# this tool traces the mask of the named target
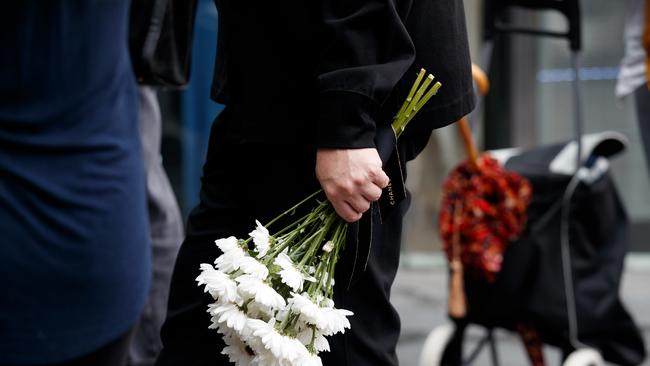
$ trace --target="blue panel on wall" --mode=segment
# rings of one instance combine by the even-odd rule
[[[198,203],[200,180],[208,142],[210,128],[214,119],[223,109],[223,105],[218,104],[210,99],[210,91],[216,54],[217,24],[218,24],[217,13],[213,0],[200,0],[198,5],[194,36],[192,65],[190,82],[188,88],[181,93],[180,109],[183,129],[182,154],[182,187],[181,198],[183,212],[187,212]]]

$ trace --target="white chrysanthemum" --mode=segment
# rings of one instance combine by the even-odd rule
[[[298,333],[297,337],[305,346],[309,346],[313,339],[314,347],[317,352],[330,351],[329,343],[322,333],[312,327],[309,327],[304,329]]]
[[[318,355],[314,354],[308,353],[308,355],[300,359],[296,364],[302,366],[323,366],[322,361],[320,357]]]
[[[223,339],[226,345],[221,352],[221,354],[228,356],[230,361],[238,366],[251,366],[254,356],[254,355],[250,353],[246,345],[240,338],[236,337],[230,337],[224,336]]]
[[[322,250],[328,253],[329,253],[333,250],[334,246],[334,242],[330,240],[331,241],[328,241],[324,244]]]
[[[239,283],[238,288],[239,292],[247,299],[253,298],[256,302],[274,309],[283,309],[286,305],[286,300],[271,287],[258,278],[250,275],[241,275],[235,279]]]
[[[264,345],[274,356],[280,360],[290,361],[292,363],[305,357],[309,353],[305,347],[298,339],[282,335],[274,329],[274,318],[269,323],[256,319],[248,319],[247,326],[252,330],[252,334],[260,339]]]
[[[319,327],[325,336],[330,336],[339,333],[344,333],[346,329],[350,329],[350,323],[347,317],[354,315],[352,312],[344,309],[339,309],[327,307],[322,309],[322,313],[324,320],[325,325],[323,327]]]
[[[315,325],[319,328],[325,327],[326,325],[322,309],[311,300],[307,294],[301,295],[296,293],[292,293],[292,297],[288,300],[289,306],[295,314],[300,314],[301,320],[307,323]]]
[[[219,334],[223,335],[224,338],[228,338],[235,337],[242,339],[241,338],[237,332],[230,328],[229,328],[224,324],[219,324],[215,316],[213,316],[213,322],[209,329],[216,329]]]
[[[224,253],[229,251],[237,247],[239,247],[238,239],[233,236],[229,237],[215,240],[215,243],[220,250]]]
[[[256,227],[253,231],[249,233],[250,237],[252,238],[255,245],[255,250],[258,254],[259,259],[260,258],[266,255],[270,247],[270,237],[269,232],[260,222],[256,220]]]
[[[230,249],[216,259],[215,262],[216,267],[221,271],[225,273],[230,273],[239,269],[242,259],[246,257],[247,255],[241,247],[237,246]]]
[[[267,277],[269,272],[267,267],[256,259],[250,256],[246,256],[241,258],[239,262],[239,269],[245,273],[257,278],[264,281]]]
[[[276,358],[288,358],[288,350],[285,350],[284,340],[281,334],[280,334],[274,329],[273,320],[271,322],[267,322],[257,319],[249,319],[247,325],[252,332],[253,336],[257,337],[262,343],[265,349],[269,350]]]
[[[279,272],[282,282],[289,286],[293,291],[298,291],[302,290],[305,279],[305,276],[295,266],[293,262],[289,256],[285,253],[281,253],[274,259],[274,264],[280,267],[281,271]]]
[[[208,312],[213,316],[213,325],[216,323],[227,327],[238,333],[242,333],[247,323],[248,317],[237,305],[229,303],[224,304],[209,304]]]
[[[214,299],[223,302],[236,303],[240,305],[242,304],[242,299],[237,290],[237,284],[226,274],[215,269],[212,265],[204,263],[200,265],[201,271],[200,275],[196,279],[199,285],[205,285],[205,291],[210,293]]]
[[[224,334],[226,333],[222,332],[221,333],[221,329],[229,329],[218,322],[218,316],[211,316],[211,323],[208,327],[208,329],[217,329],[219,333]],[[208,312],[212,311],[211,310],[209,307]],[[216,304],[213,304],[211,305],[216,306]],[[232,329],[231,332],[233,332]]]

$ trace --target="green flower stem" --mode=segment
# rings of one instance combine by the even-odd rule
[[[290,226],[296,224],[300,224],[291,231],[283,236],[277,237],[277,233],[273,235],[278,240],[283,240],[282,244],[276,247],[273,247],[267,256],[266,264],[271,263],[274,258],[291,245],[293,244],[293,240],[300,235],[301,230],[311,225],[315,228],[318,226],[312,225],[314,221],[318,220],[319,216],[326,208],[327,204],[320,204],[308,214],[292,223]]]
[[[297,230],[293,231],[280,239],[284,241],[279,246],[272,248],[270,252],[269,251],[265,257],[265,264],[267,265],[273,262],[274,259],[287,248],[291,246],[294,243],[293,240],[300,235],[298,228]]]
[[[411,88],[405,102],[402,105],[400,109],[397,114],[397,116],[401,116],[406,110],[406,109],[412,100],[417,90],[418,85],[420,84],[426,73],[425,69],[421,69],[418,74],[416,79]]]
[[[299,246],[295,251],[296,255],[292,256],[292,258],[297,264],[299,266],[303,265],[313,258],[314,247],[318,248],[320,246],[319,241],[321,236],[324,232],[325,228],[323,226],[319,226],[314,228],[308,235],[300,244]]]
[[[414,106],[409,115],[407,115],[406,120],[403,121],[401,126],[396,130],[396,136],[398,139],[406,127],[419,111],[426,103],[430,98],[436,94],[442,85],[440,82],[436,82],[429,90],[425,96],[423,96],[421,100]]]
[[[429,74],[426,79],[422,82],[425,71],[423,68],[418,75],[416,80],[412,86],[408,96],[395,117],[391,125],[398,139],[408,124],[415,116],[418,112],[438,91],[442,84],[437,82],[429,88],[430,85],[434,78],[433,75]]]
[[[313,233],[303,240],[297,250],[301,250],[307,247],[306,253],[301,259],[298,266],[302,266],[305,264],[306,260],[310,259],[310,253],[312,252],[312,248],[318,246],[318,242],[317,238],[321,237],[326,228],[322,227],[318,227]]]
[[[293,222],[287,226],[272,235],[275,237],[278,237],[296,226],[301,225],[304,227],[306,224],[310,223],[309,218],[309,217],[313,215],[314,211],[312,211],[297,219]],[[320,204],[316,209],[320,208]]]
[[[299,207],[313,198],[319,194],[323,192],[322,188],[301,201],[297,204],[290,208],[273,219],[265,225],[263,225],[267,228],[281,218],[292,212]]]
[[[416,93],[410,101],[406,102],[407,104],[406,108],[404,108],[402,113],[400,114],[396,124],[395,127],[399,129],[403,126],[404,121],[408,118],[413,108],[417,103],[424,93],[426,87],[431,83],[433,79],[433,75],[428,75],[426,79],[419,85]]]
[[[335,251],[328,253],[322,272],[318,279],[318,283],[316,284],[316,288],[320,291],[326,291],[325,296],[329,292],[329,288],[325,286],[331,285],[331,274],[330,276],[332,266],[335,261],[334,260]]]
[[[322,257],[323,260],[319,263],[314,276],[316,278],[316,282],[311,282],[307,289],[307,292],[311,299],[315,299],[317,294],[321,289],[321,285],[323,281],[323,276],[324,272],[327,267],[329,262],[328,258],[329,254],[328,252],[327,255]]]
[[[409,118],[412,119],[415,113],[421,109],[430,99],[432,97],[437,94],[437,93],[442,85],[440,82],[436,82],[428,91],[418,102],[414,109],[414,114]],[[408,123],[408,119],[406,123]]]
[[[305,236],[304,234],[304,239],[301,240],[297,247],[293,248],[290,255],[291,259],[295,262],[300,262],[303,258],[303,257],[309,250],[310,239],[319,231],[322,230],[322,226],[318,225],[312,225],[309,232]]]
[[[333,259],[336,252],[333,251],[329,252],[324,252],[321,256],[314,276],[317,280],[311,283],[307,289],[308,294],[313,298],[316,298],[317,293],[323,291],[323,287],[328,280],[330,280],[333,272],[332,268],[337,259]],[[336,228],[334,229],[334,233],[331,240],[335,248],[341,247],[345,238],[345,231],[347,227],[347,223],[344,222],[332,211],[332,220]],[[314,254],[320,247],[324,239],[321,239],[318,246],[315,246]]]
[[[327,210],[327,206],[329,205],[329,201],[324,201],[317,206],[309,213],[288,226],[289,227],[295,225],[299,225],[293,229],[290,233],[291,234],[297,233],[300,234],[301,230],[308,226],[312,225],[316,221],[320,219],[320,215]],[[283,233],[286,229],[284,229],[272,235],[277,237],[278,235]]]
[[[406,126],[406,124],[418,103],[424,94],[426,90],[434,78],[430,73],[419,87],[415,95],[409,103],[403,113],[399,115],[399,118],[393,126],[397,134],[402,134],[401,133]]]
[[[333,250],[333,254],[330,259],[331,262],[328,270],[327,283],[325,288],[327,289],[327,297],[331,298],[333,294],[333,286],[331,286],[335,271],[336,264],[338,260],[340,251],[342,247],[344,247],[347,234],[348,224],[342,224],[337,227],[337,233],[338,235],[335,242],[336,244]]]
[[[316,328],[314,325],[310,325],[310,327],[312,331],[312,335],[311,340],[307,348],[310,352],[314,354],[316,353],[315,346],[316,332]]]
[[[325,219],[322,227],[318,230],[318,235],[314,237],[314,241],[312,245],[307,253],[300,262],[298,266],[304,266],[307,260],[312,258],[320,247],[322,246],[323,240],[329,231],[332,224],[335,220],[339,219],[339,217],[334,211],[330,211]],[[313,239],[310,236],[309,240]]]
[[[299,315],[293,313],[289,313],[291,314],[280,324],[279,329],[281,333],[286,335],[287,334],[287,330],[295,330],[295,325],[299,319]],[[292,332],[291,336],[295,336],[294,332]]]
[[[331,289],[331,283],[334,273],[335,266],[340,248],[344,246],[345,242],[348,225],[337,217],[337,219],[331,240],[334,243],[332,252],[326,252],[322,254],[320,263],[319,263],[315,274],[316,282],[310,284],[307,290],[309,295],[314,299],[316,294],[324,289]]]

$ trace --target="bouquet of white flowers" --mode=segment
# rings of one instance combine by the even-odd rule
[[[347,317],[354,315],[349,311],[336,308],[333,300],[334,274],[339,254],[345,244],[348,224],[338,216],[329,202],[316,200],[319,190],[265,225],[259,223],[246,239],[231,237],[216,240],[216,244],[223,253],[213,264],[200,264],[201,273],[196,279],[216,301],[208,307],[212,323],[209,327],[218,330],[227,345],[222,351],[236,366],[265,366],[322,365],[318,352],[329,351],[329,344],[325,337],[344,332],[351,326]],[[421,70],[407,98],[392,124],[397,138],[422,106],[437,92],[442,84],[436,82],[432,87],[433,75],[425,76],[425,70]],[[292,220],[290,224],[270,235],[269,228],[279,220],[296,216],[297,209],[306,204],[313,204],[314,199],[317,205],[303,216]]]

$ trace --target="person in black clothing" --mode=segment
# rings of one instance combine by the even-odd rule
[[[350,222],[357,222],[379,196],[389,179],[383,171],[380,155],[387,146],[376,145],[375,136],[387,128],[420,68],[425,68],[444,84],[441,91],[409,126],[400,139],[398,148],[402,162],[414,158],[424,147],[432,130],[453,122],[472,110],[474,103],[462,0],[366,0],[320,1],[289,0],[281,2],[234,0],[216,0],[220,17],[217,61],[211,98],[227,106],[214,122],[203,172],[200,204],[192,211],[187,226],[187,236],[180,251],[173,274],[167,318],[161,333],[163,348],[156,365],[229,365],[228,359],[220,354],[223,344],[218,333],[208,328],[210,316],[205,310],[212,300],[195,282],[200,263],[210,263],[219,255],[213,240],[231,235],[242,237],[252,230],[255,218],[264,223],[321,186],[340,216]],[[398,364],[395,350],[400,328],[399,317],[389,301],[391,286],[398,266],[402,215],[408,204],[407,198],[400,204],[399,211],[381,222],[375,210],[368,211],[362,219],[373,223],[368,261],[362,274],[351,276],[355,246],[348,246],[337,268],[335,294],[336,306],[354,311],[351,330],[330,339],[331,352],[322,354],[324,365],[378,366]]]

